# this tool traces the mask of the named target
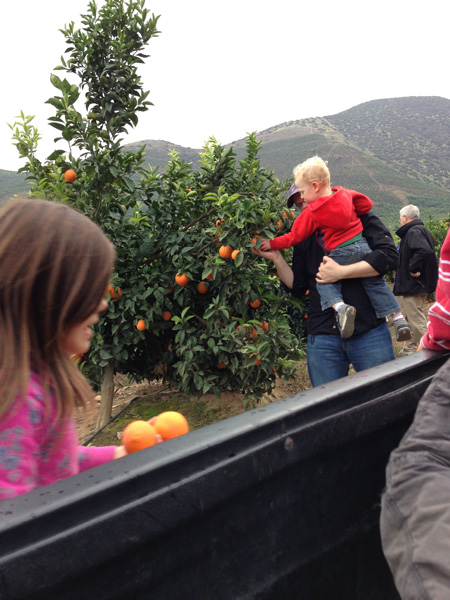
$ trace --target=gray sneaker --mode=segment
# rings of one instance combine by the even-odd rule
[[[340,333],[341,338],[344,339],[350,338],[353,334],[354,330],[354,323],[356,315],[356,309],[352,306],[345,304],[336,312],[336,317]]]
[[[395,329],[396,339],[399,343],[400,342],[406,341],[411,339],[411,331],[408,323],[405,318],[401,318],[394,321],[393,324]]]

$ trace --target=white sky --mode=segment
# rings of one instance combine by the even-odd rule
[[[415,3],[410,0],[379,0],[370,4],[354,0],[291,1],[247,0],[146,0],[146,7],[159,17],[160,36],[151,40],[147,49],[150,56],[139,72],[154,106],[140,116],[139,125],[124,139],[126,143],[149,139],[160,139],[200,149],[211,135],[224,144],[243,138],[248,132],[261,130],[290,120],[335,114],[369,100],[407,96],[441,96],[450,99],[448,22],[443,13],[444,0]],[[2,4],[2,18],[0,22],[0,47],[2,88],[0,98],[0,169],[14,170],[22,166],[7,126],[21,110],[36,117],[34,121],[43,137],[39,145],[38,156],[42,161],[55,147],[53,140],[58,132],[46,124],[54,109],[44,102],[56,92],[48,80],[65,49],[64,37],[58,30],[71,21],[80,26],[80,15],[88,12],[88,0],[8,0]]]

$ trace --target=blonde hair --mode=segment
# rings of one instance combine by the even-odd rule
[[[318,156],[313,156],[297,166],[292,170],[295,178],[299,177],[307,183],[311,183],[315,181],[324,185],[330,185],[330,173],[326,162]]]
[[[97,225],[84,215],[65,205],[51,201],[17,197],[0,208],[0,417],[6,413],[16,398],[25,398],[30,371],[35,371],[40,377],[47,396],[50,389],[56,398],[59,420],[71,414],[76,406],[84,410],[93,395],[91,387],[64,350],[65,337],[70,328],[83,322],[98,308],[111,275],[115,259],[114,247]]]

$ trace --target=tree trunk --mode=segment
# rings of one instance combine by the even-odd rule
[[[101,388],[101,401],[97,417],[97,422],[96,426],[98,430],[105,425],[111,418],[114,393],[114,383],[113,379],[114,371],[114,360],[111,361],[104,371]]]

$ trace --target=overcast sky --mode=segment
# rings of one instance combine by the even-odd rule
[[[288,0],[228,0],[224,2],[209,0],[146,0],[146,7],[159,17],[160,36],[149,41],[148,52],[150,56],[139,72],[154,105],[145,113],[141,113],[138,127],[130,131],[124,141],[133,142],[145,139],[160,139],[200,149],[211,135],[224,144],[243,138],[248,132],[257,131],[291,120],[335,114],[370,100],[408,96],[441,96],[450,99],[448,21],[443,15],[444,0],[431,0],[419,3],[402,0],[380,0],[370,3],[353,0],[292,1]],[[54,110],[44,102],[56,92],[48,80],[65,49],[64,37],[58,30],[71,21],[80,26],[80,16],[88,11],[88,0],[6,0],[2,5],[2,18],[0,22],[1,90],[0,109],[0,169],[15,170],[21,166],[8,126],[21,111],[32,116],[43,137],[37,155],[42,161],[52,150],[57,132],[46,124]]]

